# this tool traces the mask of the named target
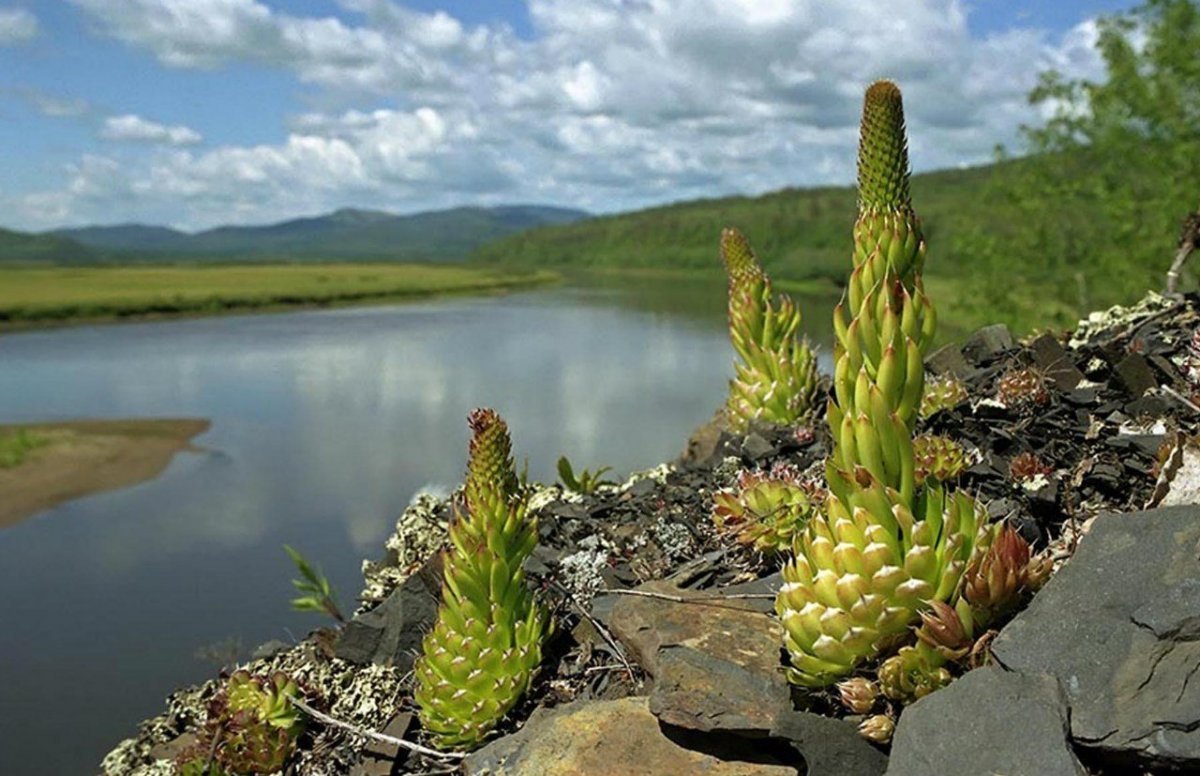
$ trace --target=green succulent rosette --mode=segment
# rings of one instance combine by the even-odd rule
[[[269,676],[254,676],[243,669],[233,673],[209,707],[209,716],[198,742],[182,752],[178,764],[178,771],[185,776],[229,776],[245,774],[270,774],[282,771],[296,748],[297,739],[304,729],[304,718],[290,700],[299,697],[299,688],[287,674],[277,672]]]
[[[421,721],[436,745],[444,748],[473,747],[509,712],[528,688],[532,675],[542,658],[542,643],[550,628],[548,615],[527,587],[522,566],[537,542],[537,527],[519,487],[511,454],[511,444],[506,424],[493,410],[473,411],[468,422],[474,434],[470,444],[468,471],[464,490],[465,510],[459,508],[449,530],[451,546],[445,557],[442,600],[436,625],[424,639],[422,655],[415,664],[416,687],[414,693]]]
[[[884,650],[904,634],[930,600],[947,600],[958,592],[963,573],[979,548],[987,545],[990,536],[984,511],[966,493],[949,493],[937,484],[922,489],[915,512],[901,501],[899,493],[882,485],[867,470],[859,468],[855,484],[843,483],[846,498],[829,497],[826,513],[814,516],[795,548],[795,557],[782,569],[783,581],[775,609],[784,627],[786,647],[790,655],[789,679],[798,686],[823,687],[851,673],[863,659]]]
[[[742,471],[734,486],[716,492],[713,497],[712,517],[717,530],[766,555],[781,554],[790,550],[795,540],[802,532],[817,505],[823,500],[823,492],[802,480],[802,474],[792,466],[777,466],[769,471]]]
[[[753,252],[747,239],[736,229],[724,229],[721,240],[721,254],[729,282],[728,309],[731,341],[738,356],[727,402],[727,412],[734,429],[742,429],[753,419],[781,425],[792,425],[812,412],[818,381],[815,353],[800,332],[801,314],[791,298],[784,294],[775,294],[769,279]]]

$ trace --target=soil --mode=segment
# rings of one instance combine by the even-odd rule
[[[0,527],[5,527],[64,502],[97,493],[131,486],[158,477],[179,451],[195,450],[190,440],[208,429],[211,423],[204,419],[134,419],[130,420],[86,420],[46,423],[0,425],[0,436],[25,430],[45,440],[45,444],[32,450],[24,461],[15,467],[0,470]]]

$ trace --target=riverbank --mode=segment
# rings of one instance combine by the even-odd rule
[[[139,419],[135,420],[85,420],[49,423],[0,425],[0,449],[13,448],[12,465],[0,468],[0,529],[51,507],[81,497],[134,485],[158,477],[177,452],[194,449],[190,440],[209,429],[210,421],[202,419]]]
[[[536,270],[477,269],[460,266],[413,264],[356,263],[304,265],[282,264],[74,268],[0,268],[0,332],[23,328],[151,318],[181,317],[338,306],[454,294],[488,293],[557,282],[556,273]]]

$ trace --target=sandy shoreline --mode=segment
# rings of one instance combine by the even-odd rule
[[[195,449],[190,440],[208,429],[211,422],[205,419],[135,419],[131,420],[84,420],[44,423],[0,424],[0,435],[25,430],[44,439],[47,443],[30,452],[27,459],[13,468],[0,469],[0,528],[72,499],[126,487],[152,479],[162,473],[177,452]]]

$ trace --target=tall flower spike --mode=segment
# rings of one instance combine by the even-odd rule
[[[781,425],[791,425],[808,415],[812,410],[817,383],[816,359],[811,348],[800,333],[801,314],[788,295],[774,293],[769,279],[744,236],[735,229],[724,229],[721,239],[721,254],[729,281],[728,308],[731,340],[739,357],[727,400],[728,414],[733,428],[744,428],[750,420],[758,419]]]
[[[891,81],[882,80],[872,84],[865,94],[861,128],[858,162],[858,178],[860,210],[898,210],[910,207],[908,152],[901,90]]]
[[[795,559],[783,569],[784,582],[776,602],[791,663],[789,680],[805,686],[824,686],[852,672],[856,665],[901,637],[932,600],[947,601],[957,593],[964,568],[990,536],[981,510],[967,494],[951,492],[933,476],[917,481],[912,432],[924,389],[923,359],[934,335],[936,318],[921,281],[926,246],[910,202],[903,111],[899,89],[891,82],[878,82],[866,91],[859,152],[859,213],[854,229],[853,267],[845,296],[834,312],[835,350],[834,392],[826,413],[835,446],[826,466],[830,494],[824,512],[813,517],[795,547]]]
[[[444,581],[438,619],[432,631],[424,638],[423,651],[414,668],[417,684],[414,694],[423,727],[432,734],[435,744],[442,747],[474,747],[520,699],[541,659],[542,643],[550,628],[547,614],[526,586],[522,566],[538,540],[536,521],[527,514],[527,501],[517,482],[507,425],[493,410],[483,408],[470,414],[471,439],[467,477],[464,487],[466,511],[457,510],[449,530],[451,545],[444,560]]]

